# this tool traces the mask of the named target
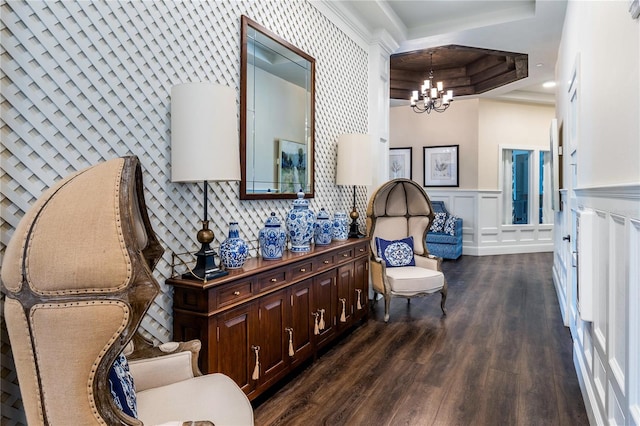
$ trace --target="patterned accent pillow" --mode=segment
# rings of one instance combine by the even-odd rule
[[[441,212],[436,212],[435,215],[433,222],[430,228],[430,232],[443,232],[445,223],[447,217],[447,213]]]
[[[443,232],[448,234],[452,236],[455,236],[455,230],[456,222],[458,218],[456,216],[450,215],[449,215],[446,220],[444,225]]]
[[[413,237],[409,237],[399,240],[388,241],[381,238],[376,237],[376,244],[379,257],[385,261],[387,267],[415,266],[415,261],[413,248],[414,244]]]
[[[137,403],[135,387],[133,379],[131,375],[126,357],[121,353],[113,364],[109,371],[108,382],[111,394],[114,400],[115,405],[126,414],[137,419]]]

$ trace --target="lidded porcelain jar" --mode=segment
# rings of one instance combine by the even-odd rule
[[[286,241],[286,232],[281,226],[281,222],[276,216],[275,212],[271,212],[270,216],[265,222],[265,227],[259,231],[259,243],[261,250],[261,254],[263,258],[269,260],[282,258]]]
[[[220,247],[220,258],[223,265],[228,269],[237,269],[242,267],[246,260],[248,255],[248,245],[239,235],[239,229],[238,222],[233,221],[229,223],[229,229],[228,238],[223,241]]]
[[[315,242],[316,245],[327,245],[331,243],[332,239],[332,233],[333,225],[330,219],[329,215],[324,208],[321,208],[317,215],[314,232]]]
[[[309,201],[304,198],[304,192],[300,191],[297,195],[298,198],[293,202],[293,207],[287,215],[285,222],[290,239],[292,252],[306,252],[310,251],[310,244],[314,233],[315,217],[314,212],[309,209]]]
[[[332,236],[334,240],[343,241],[348,239],[348,232],[349,228],[348,215],[344,212],[335,212],[333,220],[333,232]]]

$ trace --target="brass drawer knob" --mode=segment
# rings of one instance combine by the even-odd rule
[[[234,291],[233,295],[235,296],[239,296],[241,294],[240,291]]]
[[[300,272],[306,272],[306,268],[302,268],[301,267]]]
[[[329,264],[330,263],[329,260],[324,260],[323,263],[325,264]]]
[[[349,254],[345,253],[344,255],[343,253],[343,257],[349,257]]]
[[[276,278],[272,278],[270,281],[275,283],[276,281],[277,283],[277,279]]]

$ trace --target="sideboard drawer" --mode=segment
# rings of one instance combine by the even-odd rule
[[[313,260],[306,262],[302,262],[294,264],[291,268],[291,279],[294,280],[298,278],[306,276],[314,272],[314,264]]]
[[[352,248],[349,249],[337,252],[336,256],[337,258],[337,262],[341,262],[353,259],[354,255],[354,252]]]
[[[283,284],[286,282],[286,269],[282,268],[275,271],[258,275],[257,279],[258,289],[259,292],[263,291],[269,288]]]
[[[217,294],[217,307],[220,308],[242,300],[249,298],[252,294],[252,280],[235,283],[219,290]]]
[[[334,266],[336,262],[336,258],[334,253],[331,253],[321,256],[317,259],[317,270],[320,271],[330,268]]]
[[[358,256],[363,255],[369,252],[369,248],[370,246],[368,242],[359,245],[355,247],[355,256]]]

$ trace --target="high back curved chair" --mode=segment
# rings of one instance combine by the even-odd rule
[[[136,332],[144,314],[160,290],[151,272],[164,252],[150,224],[144,199],[141,168],[136,156],[111,160],[78,172],[59,182],[42,195],[19,223],[6,250],[1,270],[2,291],[6,294],[4,312],[28,425],[54,424],[141,425],[146,412],[167,414],[166,421],[146,415],[151,424],[177,420],[186,413],[201,416],[197,408],[170,415],[166,406],[189,397],[189,386],[202,378],[196,366],[188,367],[185,376],[178,375],[176,364],[168,374],[161,373],[140,380],[140,386],[148,389],[138,393],[138,413],[142,413],[139,419],[127,415],[115,405],[108,382],[109,371],[129,341],[144,341]],[[245,424],[253,423],[253,413],[245,396],[229,378],[230,386],[225,387],[224,392],[249,406]],[[186,344],[177,343],[160,348],[174,361],[161,360],[170,364],[180,357],[178,353]],[[193,353],[185,355],[192,361],[199,350],[199,342],[195,341],[188,347]],[[182,388],[171,388],[167,381],[170,375]],[[131,369],[149,370],[141,358],[137,367]],[[201,381],[197,394],[206,393]],[[152,348],[143,348],[148,354],[157,355]],[[190,420],[212,420],[200,417]]]
[[[389,321],[389,305],[392,297],[410,298],[424,296],[438,292],[442,294],[441,305],[442,313],[446,315],[445,303],[447,294],[447,283],[441,268],[442,259],[429,254],[426,245],[426,235],[434,216],[430,199],[424,190],[411,179],[394,179],[384,184],[376,190],[370,198],[367,210],[367,231],[371,241],[371,252],[370,267],[372,284],[374,293],[381,293],[385,300],[385,322]],[[407,258],[401,248],[406,248],[407,238],[413,239],[413,251]],[[401,249],[393,252],[397,247]]]

